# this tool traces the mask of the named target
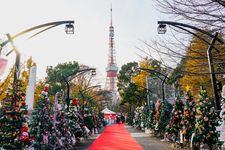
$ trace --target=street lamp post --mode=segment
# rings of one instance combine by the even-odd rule
[[[101,88],[101,86],[100,85],[97,85],[88,87],[87,88],[80,91],[78,92],[81,94],[82,98],[82,111],[81,111],[83,115],[84,113],[84,97],[83,92],[88,90],[89,89],[93,89],[98,87]]]
[[[164,102],[165,98],[165,92],[164,87],[166,79],[168,79],[167,75],[168,77],[167,73],[166,75],[161,73],[162,72],[159,72],[153,69],[143,68],[137,68],[135,69],[143,70],[150,73],[156,73],[164,77],[165,78],[162,78],[158,76],[157,76],[161,81],[162,96],[162,99]],[[148,80],[146,78],[146,83],[147,81],[146,86],[148,84]]]
[[[65,76],[62,75],[63,81],[66,83],[67,89],[66,99],[67,103],[67,109],[69,112],[70,98],[70,82],[68,78],[72,76],[77,75],[77,73],[83,73],[88,71],[92,71],[92,75],[96,75],[96,69],[94,68],[86,68],[88,69],[84,69],[78,70],[65,77]]]
[[[213,93],[215,104],[216,109],[219,110],[221,109],[219,97],[218,90],[217,92],[216,79],[215,72],[213,63],[212,52],[213,47],[217,52],[221,52],[216,48],[215,49],[214,45],[216,41],[216,40],[222,44],[224,44],[224,42],[220,39],[218,37],[218,32],[217,32],[214,34],[212,34],[208,32],[193,26],[182,23],[167,21],[158,21],[159,26],[158,27],[158,33],[161,34],[165,34],[166,32],[166,25],[170,25],[185,31],[197,37],[208,44],[209,45],[207,51],[207,55],[209,66],[209,68]],[[193,29],[191,30],[199,31],[199,32],[204,34],[212,38],[211,42],[210,43],[206,40],[195,33],[191,31],[186,29],[186,28]]]
[[[91,101],[96,97],[102,95],[101,93],[96,93],[98,94],[92,95],[89,97],[88,98],[88,102],[92,108],[92,104]],[[100,90],[101,90],[101,89],[100,88]]]

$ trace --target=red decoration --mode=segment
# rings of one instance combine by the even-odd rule
[[[21,105],[24,106],[26,105],[26,102],[22,102]]]
[[[20,137],[20,141],[24,142],[28,142],[30,140],[29,137],[28,132],[28,128],[26,123],[23,123],[22,128],[20,130],[20,134],[21,132]]]
[[[155,118],[156,122],[160,121],[159,120],[160,114],[161,102],[159,98],[157,101],[157,108]]]
[[[48,92],[49,88],[49,85],[47,83],[44,87],[44,91],[47,92]]]
[[[74,97],[72,104],[73,102],[73,105],[77,107],[78,105],[78,100],[75,98]]]

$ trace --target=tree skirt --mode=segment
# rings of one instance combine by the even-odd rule
[[[143,149],[130,134],[124,126],[124,124],[114,124],[116,125],[107,126],[103,133],[97,138],[89,148],[88,150],[143,150]]]

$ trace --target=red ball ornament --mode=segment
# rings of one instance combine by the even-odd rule
[[[21,105],[24,106],[26,105],[26,102],[22,102]]]
[[[77,107],[78,105],[78,100],[74,98],[72,104],[73,102],[73,105]]]
[[[23,132],[20,137],[20,141],[24,142],[28,142],[30,140],[29,137],[28,132]]]
[[[23,123],[22,128],[20,130],[20,134],[21,132],[20,137],[20,141],[24,142],[28,142],[30,140],[29,137],[28,132],[28,128],[26,123]]]
[[[49,85],[47,83],[44,87],[44,91],[47,92],[48,92],[49,88]]]

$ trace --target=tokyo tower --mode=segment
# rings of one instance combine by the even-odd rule
[[[108,63],[106,69],[107,74],[106,83],[106,90],[112,91],[111,92],[113,97],[112,100],[113,104],[115,104],[117,103],[116,98],[117,88],[116,84],[117,78],[117,74],[118,68],[116,64],[116,59],[114,41],[114,28],[112,24],[112,6],[110,10],[111,17],[109,29],[109,42],[108,59]]]

